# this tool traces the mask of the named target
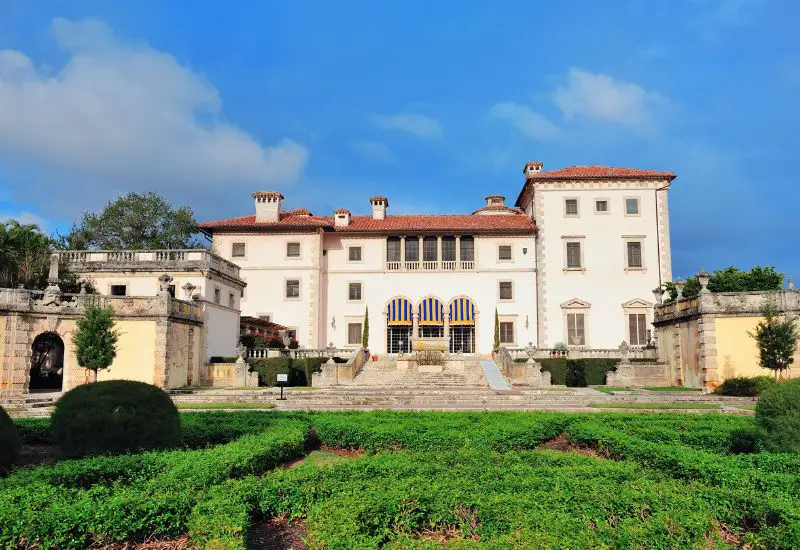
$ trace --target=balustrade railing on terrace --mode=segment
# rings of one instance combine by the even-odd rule
[[[268,348],[251,348],[247,350],[247,357],[253,359],[261,359],[288,356],[294,358],[328,358],[332,350],[328,349],[304,349]],[[346,357],[350,355],[353,350],[349,349],[334,348],[332,351],[334,357]]]
[[[235,277],[239,277],[239,266],[204,249],[177,249],[175,250],[126,250],[104,251],[65,251],[59,252],[62,259],[67,262],[77,264],[95,264],[135,263],[161,262],[196,262]],[[173,268],[181,266],[164,266]]]
[[[548,359],[567,358],[571,359],[598,358],[618,359],[622,357],[620,350],[615,348],[611,349],[589,348],[567,348],[541,349],[537,348],[534,353],[534,359]],[[656,359],[656,348],[637,347],[631,346],[628,352],[629,359]],[[515,359],[528,357],[528,352],[523,348],[508,348],[509,353]]]
[[[475,270],[475,261],[443,261],[387,261],[385,265],[387,271],[444,271],[467,270]]]

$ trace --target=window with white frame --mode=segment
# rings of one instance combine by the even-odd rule
[[[348,260],[351,262],[362,262],[362,246],[350,246],[348,249]]]
[[[511,245],[498,245],[498,261],[512,261],[512,249]]]
[[[625,212],[627,216],[638,216],[640,213],[640,206],[639,199],[634,197],[626,197],[625,200]]]
[[[567,332],[567,345],[578,346],[585,345],[586,341],[585,334],[585,313],[581,312],[567,312],[566,316]]]
[[[571,216],[575,217],[579,215],[579,203],[577,198],[568,198],[564,200],[564,212],[565,216]]]
[[[285,281],[285,297],[288,299],[298,299],[300,296],[300,279],[289,279]]]
[[[348,323],[348,345],[357,345],[361,344],[362,338],[362,323]]]
[[[642,241],[626,241],[626,264],[629,269],[639,269],[643,268],[642,245]]]
[[[582,258],[581,241],[568,241],[566,244],[566,269],[580,269],[583,267],[582,262]]]
[[[595,213],[600,214],[604,214],[608,213],[609,209],[609,203],[607,199],[595,199]]]
[[[246,253],[246,243],[240,242],[232,243],[231,256],[234,258],[240,258],[245,257]]]
[[[290,258],[300,258],[300,242],[288,242],[286,248],[286,256]]]
[[[628,325],[629,343],[633,346],[646,346],[648,343],[647,339],[648,325],[645,313],[630,313],[628,316]]]
[[[361,301],[362,297],[362,283],[358,282],[352,282],[348,284],[348,301]]]
[[[515,325],[514,321],[499,321],[499,340],[501,344],[514,344],[516,340],[515,339]]]
[[[499,295],[499,299],[508,301],[513,300],[513,281],[500,281],[498,287]]]

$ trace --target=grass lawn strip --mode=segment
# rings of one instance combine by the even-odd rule
[[[226,410],[241,409],[261,409],[263,410],[272,409],[276,406],[271,403],[245,402],[215,402],[193,403],[182,403],[180,402],[175,405],[180,410],[192,410],[196,409],[201,410],[228,409]]]
[[[711,410],[716,410],[721,408],[719,404],[699,403],[640,403],[591,403],[587,406],[591,408],[618,409],[641,409],[645,410],[666,409],[673,410],[681,409],[696,410],[704,409]]]

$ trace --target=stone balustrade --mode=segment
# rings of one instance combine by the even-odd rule
[[[619,349],[587,348],[574,347],[570,348],[555,348],[551,349],[543,348],[536,348],[533,352],[533,357],[535,360],[546,359],[557,359],[561,358],[576,359],[621,359],[622,355]],[[651,359],[656,360],[656,349],[643,347],[630,347],[628,353],[628,357],[632,359]],[[528,350],[521,348],[508,348],[508,352],[513,359],[528,358],[529,354]]]
[[[205,249],[177,249],[175,250],[126,250],[76,251],[72,250],[58,252],[61,260],[74,266],[79,271],[97,269],[106,269],[115,268],[133,270],[137,269],[177,271],[199,268],[213,269],[219,272],[235,278],[239,278],[239,266]]]

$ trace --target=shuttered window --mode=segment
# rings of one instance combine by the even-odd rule
[[[237,258],[244,257],[246,253],[246,243],[232,243],[232,252],[231,257]]]
[[[627,243],[627,266],[630,268],[639,268],[643,267],[642,258],[642,246],[641,242],[636,241],[632,241]]]
[[[578,207],[578,199],[565,199],[565,214],[568,216],[577,216],[579,212]]]
[[[648,344],[647,339],[647,329],[646,314],[628,314],[629,326],[629,339],[630,345],[639,346],[644,346]]]
[[[349,248],[349,261],[354,262],[360,262],[362,259],[362,248],[359,246],[353,246]],[[388,261],[393,261],[392,259]],[[398,255],[399,257],[399,250]],[[396,261],[398,260],[393,260]]]
[[[499,298],[502,300],[513,300],[513,285],[511,281],[503,281],[499,283]]]
[[[567,268],[582,268],[581,257],[581,242],[569,242],[566,244],[567,256]]]
[[[582,313],[568,313],[567,316],[568,345],[585,345],[585,315]]]
[[[361,323],[348,323],[348,344],[353,345],[357,345],[361,343],[362,335],[362,327]]]
[[[509,245],[500,245],[498,248],[498,260],[503,261],[508,261],[512,260],[512,247]]]
[[[300,257],[300,242],[287,242],[286,257]]]
[[[500,343],[512,344],[515,342],[514,333],[514,322],[506,321],[499,323]]]
[[[286,298],[300,298],[300,280],[286,280],[286,292],[285,294]]]
[[[348,288],[348,300],[353,301],[360,301],[362,298],[362,287],[361,283],[349,283]]]

